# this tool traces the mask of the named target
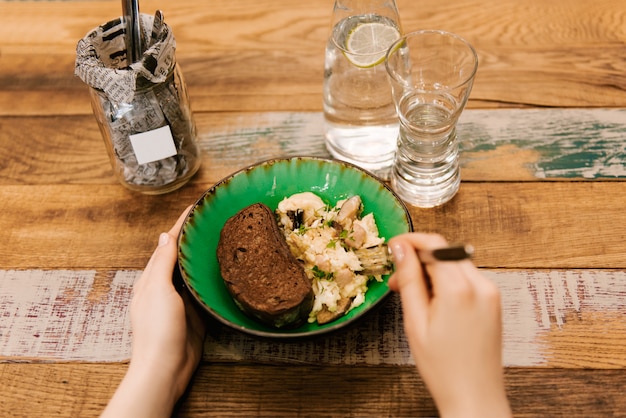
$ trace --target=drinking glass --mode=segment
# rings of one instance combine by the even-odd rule
[[[396,155],[391,174],[391,184],[395,191],[405,202],[420,207],[434,207],[444,204],[456,194],[460,186],[459,153],[456,125],[469,97],[478,65],[478,58],[474,49],[466,40],[452,33],[434,30],[425,30],[407,34],[391,46],[387,54],[386,65],[400,124]]]
[[[386,53],[390,45],[401,36],[401,27],[395,0],[335,0],[332,21],[332,32],[326,47],[324,78],[324,127],[326,147],[334,157],[354,164],[371,171],[383,178],[387,179],[394,157],[398,132],[398,121],[390,90],[384,63]]]

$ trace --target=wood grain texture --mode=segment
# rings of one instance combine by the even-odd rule
[[[128,312],[133,283],[140,273],[124,271],[100,274],[95,271],[0,271],[0,310],[2,318],[0,327],[0,358],[4,361],[34,361],[39,362],[62,361],[100,361],[105,362],[128,359],[130,351],[130,321]]]
[[[478,250],[475,261],[479,267],[490,268],[626,268],[626,214],[623,209],[626,202],[626,182],[607,182],[477,183],[463,183],[457,196],[447,205],[433,210],[409,207],[416,231],[439,232],[451,241],[472,242]],[[193,183],[173,193],[161,196],[146,196],[134,194],[117,185],[103,185],[91,187],[75,185],[25,186],[0,186],[0,256],[4,269],[108,269],[122,266],[129,269],[142,269],[153,250],[159,233],[168,230],[183,210],[198,199],[209,184]]]
[[[229,364],[203,363],[197,372],[187,393],[176,409],[173,417],[283,417],[306,416],[345,417],[437,417],[437,410],[416,370],[412,367],[339,367],[244,365],[236,368]],[[123,364],[57,364],[43,365],[21,364],[0,364],[0,394],[3,407],[0,417],[95,417],[99,415],[128,367]],[[535,417],[544,416],[586,418],[590,416],[621,417],[626,416],[626,398],[622,395],[626,384],[626,373],[622,370],[560,370],[515,368],[506,370],[504,380],[515,417]],[[309,400],[305,405],[294,402],[294,395],[306,393]],[[89,397],[77,395],[88,391]]]
[[[446,29],[466,37],[478,50],[480,67],[470,102],[470,107],[563,106],[626,106],[626,65],[622,59],[626,17],[622,0],[594,2],[557,0],[548,2],[536,0],[489,2],[466,0],[443,6],[435,0],[419,2],[400,0],[398,6],[405,31],[428,28]],[[214,2],[210,8],[201,0],[168,5],[152,0],[141,2],[146,14],[162,8],[177,38],[178,58],[186,77],[193,106],[199,111],[321,110],[324,45],[330,30],[331,0],[303,3],[288,1],[254,1],[244,0]],[[119,5],[112,1],[72,2],[72,8],[61,2],[3,2],[0,20],[0,115],[87,114],[91,112],[85,86],[73,74],[76,42],[94,27],[119,16]],[[25,32],[22,27],[34,28]]]
[[[85,85],[73,75],[76,42],[95,26],[120,15],[119,3],[108,1],[0,1],[0,288],[0,416],[97,416],[123,377],[130,348],[127,309],[132,285],[155,247],[158,233],[169,228],[180,212],[215,182],[234,171],[262,159],[299,154],[328,156],[321,140],[322,85],[324,48],[333,0],[299,2],[284,0],[233,0],[169,2],[142,0],[142,11],[150,13],[161,7],[178,40],[177,57],[186,77],[203,150],[203,168],[186,187],[168,195],[152,197],[129,193],[114,180],[91,110]],[[623,0],[524,0],[482,1],[397,0],[405,31],[426,28],[446,29],[466,37],[476,48],[481,63],[472,94],[459,128],[463,151],[461,192],[446,206],[433,210],[410,209],[417,230],[442,232],[449,240],[470,241],[478,250],[475,261],[503,290],[506,385],[516,416],[626,416],[625,297],[626,243],[624,146],[626,95],[626,8]],[[400,306],[394,298],[370,319],[340,334],[298,347],[258,341],[219,327],[212,328],[198,375],[174,416],[434,416],[437,411],[414,367],[400,323]]]
[[[622,109],[561,109],[532,110],[513,109],[487,110],[468,109],[462,114],[458,127],[458,136],[461,147],[462,180],[467,181],[520,181],[586,179],[620,179],[626,176],[623,162],[625,157],[624,138],[626,134],[626,112]],[[200,115],[199,129],[202,133],[199,141],[204,153],[211,163],[211,171],[225,176],[250,161],[297,155],[329,156],[323,141],[322,114],[317,112],[267,112],[263,113],[232,113],[212,115],[208,119]]]
[[[622,271],[557,270],[547,271],[482,271],[499,287],[502,297],[503,325],[503,362],[506,367],[528,367],[532,366],[605,369],[626,368],[626,273]],[[105,362],[129,360],[131,348],[131,334],[128,308],[134,282],[142,271],[123,271],[100,273],[96,271],[36,271],[0,271],[0,304],[3,320],[0,324],[0,336],[11,336],[0,342],[0,362],[28,361],[33,362],[68,361]],[[205,343],[204,360],[210,362],[245,362],[267,364],[321,365],[414,365],[402,323],[402,310],[398,299],[394,294],[386,304],[349,329],[316,339],[289,343],[255,338],[232,330],[207,318],[210,331]]]
[[[458,130],[461,149],[462,179],[469,181],[516,181],[544,179],[552,180],[567,179],[617,179],[626,177],[625,159],[626,113],[623,109],[537,109],[531,110],[505,109],[499,110],[467,110],[461,117]]]
[[[564,109],[535,109],[465,110],[457,127],[461,150],[462,180],[469,181],[603,180],[626,179],[626,169],[623,162],[626,158],[626,109]],[[51,116],[47,117],[0,117],[0,155],[0,185],[30,184],[35,185],[66,184],[111,185],[116,184],[95,119],[91,116]],[[195,116],[203,162],[202,170],[194,177],[193,183],[212,184],[248,165],[261,160],[298,155],[331,157],[324,145],[322,125],[323,116],[320,112],[206,113],[197,112]]]

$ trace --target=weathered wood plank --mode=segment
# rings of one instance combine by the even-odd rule
[[[626,273],[622,271],[588,270],[546,271],[497,271],[484,271],[499,287],[502,295],[503,315],[504,364],[511,367],[626,368]],[[95,271],[0,271],[0,335],[8,337],[0,342],[0,361],[62,361],[110,362],[128,360],[130,353],[130,326],[128,308],[134,280],[139,277],[141,271],[121,271],[99,274]],[[317,339],[291,343],[269,341],[248,336],[212,322],[210,334],[206,341],[204,359],[210,362],[250,362],[272,364],[283,363],[317,365],[414,365],[402,325],[401,309],[398,298],[394,296],[384,306],[350,329]]]
[[[533,110],[511,109],[492,110],[467,110],[461,117],[458,133],[462,149],[462,177],[464,181],[518,181],[596,179],[626,179],[626,109],[547,109]],[[92,116],[52,117],[0,117],[0,143],[5,144],[0,151],[0,184],[116,184],[100,134]],[[323,141],[322,116],[320,112],[212,113],[197,112],[196,119],[199,134],[198,142],[203,154],[203,168],[193,180],[197,183],[214,183],[233,172],[254,162],[271,158],[301,155],[329,157]]]
[[[626,106],[626,80],[623,62],[623,1],[608,0],[601,3],[527,0],[523,2],[508,0],[498,2],[456,1],[454,7],[442,6],[435,0],[419,2],[400,0],[398,4],[405,31],[427,28],[445,29],[461,34],[474,44],[480,57],[480,67],[469,106],[489,107],[526,105],[549,106]],[[158,8],[162,9],[177,38],[179,61],[183,67],[194,106],[198,111],[269,110],[321,110],[324,47],[329,31],[332,1],[301,3],[286,1],[253,1],[245,0],[214,2],[210,8],[201,0],[194,0],[168,5],[152,0],[143,0],[141,9],[149,14]],[[0,37],[3,41],[0,63],[0,115],[90,114],[85,86],[73,74],[76,42],[94,27],[120,15],[119,5],[112,2],[72,2],[72,8],[61,2],[3,2],[0,17]]]
[[[585,271],[517,272],[485,271],[498,286],[502,294],[503,313],[504,365],[512,367],[545,366],[550,367],[626,368],[626,287],[623,282],[626,277],[623,272]],[[209,339],[207,349],[209,357],[227,361],[262,361],[269,364],[284,361],[296,364],[311,362],[315,364],[385,364],[414,365],[402,327],[401,310],[397,298],[393,298],[387,305],[369,319],[346,333],[321,340],[290,345],[258,340],[227,330],[216,333],[215,340]]]
[[[416,231],[440,232],[451,241],[472,242],[478,250],[475,260],[479,266],[490,268],[626,268],[626,214],[623,209],[626,202],[626,182],[601,182],[477,183],[463,183],[459,193],[448,205],[434,209],[409,208]],[[159,233],[168,229],[184,208],[196,201],[210,184],[193,183],[173,193],[159,196],[145,196],[132,193],[117,185],[102,185],[91,187],[75,185],[27,186],[0,186],[0,257],[3,269],[114,269],[122,266],[128,269],[142,269],[153,250]]]
[[[424,384],[414,367],[351,366],[327,368],[311,366],[242,365],[236,368],[229,364],[204,363],[199,368],[185,396],[174,413],[175,417],[215,416],[220,417],[291,417],[295,416],[424,417],[437,416],[437,410]],[[127,366],[123,364],[0,364],[0,390],[3,408],[2,417],[97,417],[105,406],[124,374]],[[626,399],[623,395],[626,379],[625,370],[583,370],[523,369],[505,369],[505,382],[508,395],[515,417],[559,416],[577,418],[597,416],[620,417],[625,415]],[[307,404],[294,401],[295,392],[307,394]]]
[[[138,276],[137,272],[117,272],[109,274],[99,274],[95,271],[0,271],[0,316],[2,320],[0,327],[0,356],[6,361],[20,361],[31,358],[38,362],[69,360],[102,361],[121,360],[128,357],[130,345],[129,320],[128,308],[132,291],[132,283]]]
[[[527,179],[613,179],[626,177],[626,109],[580,109],[518,110],[467,110],[461,117],[458,133],[462,149],[462,179],[473,181],[490,180],[516,181]]]
[[[464,181],[519,181],[545,179],[613,179],[626,177],[626,146],[623,141],[626,136],[626,109],[550,109],[528,110],[517,109],[485,110],[468,109],[463,114],[459,123],[458,135],[461,145],[462,177]],[[329,156],[323,144],[322,114],[297,112],[290,113],[272,112],[259,114],[233,114],[210,116],[214,123],[202,121],[207,130],[201,139],[203,151],[213,163],[212,168],[224,174],[246,161],[272,158],[278,156],[307,155]]]
[[[320,125],[322,64],[332,2],[289,2],[285,0],[248,0],[172,2],[142,0],[142,11],[150,12],[162,7],[177,36],[179,64],[183,67],[198,120],[205,164],[192,183],[180,191],[161,197],[138,196],[122,189],[113,178],[90,110],[86,87],[73,75],[75,42],[92,27],[119,15],[119,3],[104,1],[46,2],[0,2],[0,319],[0,346],[19,354],[2,359],[24,363],[0,363],[0,416],[97,416],[124,373],[126,365],[82,363],[88,347],[111,359],[129,357],[127,305],[133,283],[154,247],[159,232],[168,228],[181,210],[221,177],[256,160],[306,151],[323,154]],[[624,275],[626,268],[623,150],[624,110],[598,109],[569,113],[556,109],[550,115],[477,113],[475,122],[460,126],[473,136],[464,145],[462,192],[448,206],[434,210],[410,209],[418,230],[443,232],[449,239],[469,240],[479,249],[476,262],[495,279],[505,295],[505,360],[508,365],[527,364],[531,369],[507,368],[507,385],[516,416],[625,416]],[[626,33],[624,1],[540,0],[460,0],[451,5],[437,0],[397,0],[406,30],[440,27],[463,35],[478,48],[480,68],[469,105],[471,109],[533,106],[626,108],[626,69],[622,55]],[[203,365],[177,416],[285,416],[337,414],[343,416],[431,416],[437,413],[407,354],[406,341],[389,337],[386,326],[399,327],[400,307],[393,298],[371,321],[299,351],[263,345],[224,328],[215,328],[208,342]],[[338,356],[340,343],[352,349],[343,362],[311,364],[327,346]],[[59,349],[74,356],[70,364],[59,364]],[[286,354],[287,362],[276,366],[261,363]],[[377,346],[372,336],[379,333],[392,352]],[[9,325],[23,337],[16,339],[6,333]],[[100,332],[115,327],[121,334]]]

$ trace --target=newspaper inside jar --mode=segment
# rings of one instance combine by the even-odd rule
[[[106,23],[94,29],[78,42],[75,73],[90,87],[92,109],[103,137],[115,174],[123,185],[133,190],[149,194],[165,193],[179,188],[188,181],[199,168],[200,160],[196,140],[196,130],[182,73],[175,59],[176,42],[171,29],[163,21],[158,11],[156,17],[140,14],[144,42],[141,60],[128,66],[124,30],[121,18]]]

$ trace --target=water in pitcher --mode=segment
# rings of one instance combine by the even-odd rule
[[[386,179],[394,158],[398,133],[398,121],[384,62],[388,47],[400,37],[400,29],[392,19],[375,14],[346,17],[334,26],[326,50],[324,80],[324,121],[326,145],[330,153],[336,158],[350,162],[369,170]]]

